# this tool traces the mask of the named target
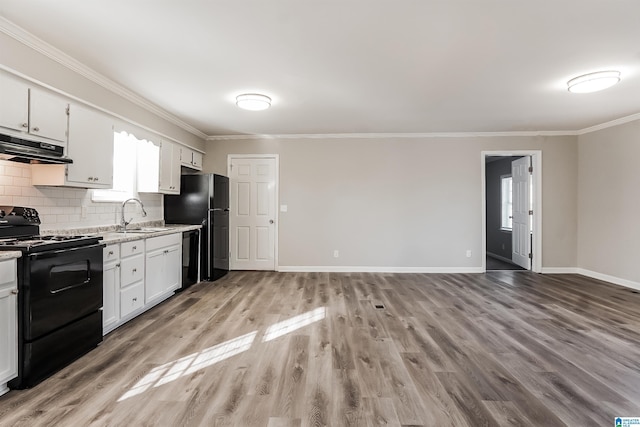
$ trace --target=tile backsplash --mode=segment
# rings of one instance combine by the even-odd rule
[[[40,228],[44,231],[48,229],[65,229],[112,225],[120,223],[121,209],[121,203],[93,202],[91,198],[91,190],[62,187],[31,186],[31,166],[26,164],[0,160],[0,206],[23,206],[35,208],[39,213],[42,223]],[[127,220],[133,217],[133,223],[159,220],[163,220],[163,196],[159,194],[140,194],[139,197],[143,203],[148,216],[142,218],[139,206],[134,203],[127,204],[125,214]]]

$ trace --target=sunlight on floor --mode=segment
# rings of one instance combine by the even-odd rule
[[[205,349],[201,351],[167,363],[153,369],[138,382],[117,401],[120,402],[137,395],[143,393],[153,387],[158,387],[200,370],[250,349],[257,335],[257,330],[247,334]],[[326,316],[326,307],[321,307],[286,320],[273,324],[266,329],[262,342],[267,342],[287,334],[318,321],[323,320]]]
[[[226,359],[249,349],[256,337],[257,331],[250,333],[208,348],[201,351],[157,367],[152,370],[119,399],[118,402],[122,401],[134,396],[142,393],[152,387],[157,387],[175,380],[185,375],[187,375]]]
[[[276,338],[294,331],[317,321],[324,319],[326,315],[326,307],[321,307],[316,309],[281,322],[271,325],[266,331],[262,342],[267,342]]]

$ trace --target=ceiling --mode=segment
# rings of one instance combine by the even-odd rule
[[[0,15],[110,79],[131,90],[208,135],[267,134],[370,134],[544,131],[576,131],[640,112],[640,1],[636,0],[402,0],[328,0],[315,2],[300,0],[172,0],[101,1],[1,0]],[[578,75],[611,68],[622,72],[622,82],[608,90],[591,94],[569,94],[565,82]],[[261,112],[239,110],[234,103],[234,96],[249,92],[263,93],[273,98],[272,108]]]

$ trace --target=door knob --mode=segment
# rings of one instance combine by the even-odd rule
[[[272,219],[270,220],[269,221],[270,224],[274,224],[274,220]]]

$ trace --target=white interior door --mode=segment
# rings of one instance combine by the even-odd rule
[[[231,270],[275,270],[276,192],[277,181],[276,158],[241,158],[231,157],[229,165],[230,187],[230,250],[231,254],[230,265]]]
[[[529,171],[530,163],[530,157],[526,156],[512,162],[512,224],[512,261],[518,265],[529,270],[531,267],[531,259],[528,255],[531,253],[530,220],[530,195],[531,175]]]

